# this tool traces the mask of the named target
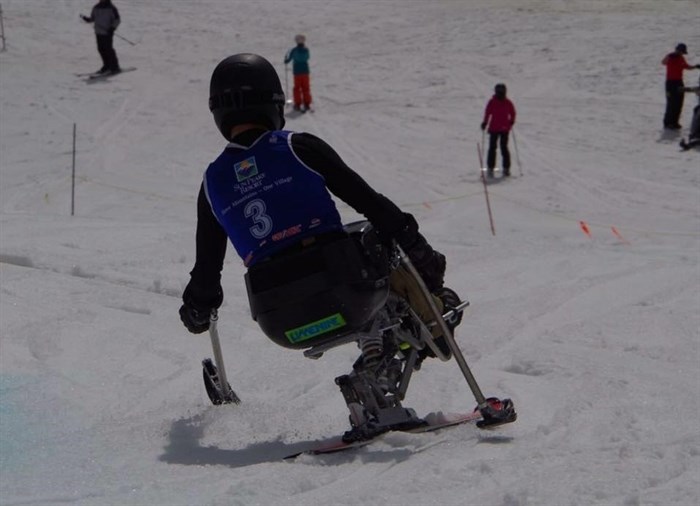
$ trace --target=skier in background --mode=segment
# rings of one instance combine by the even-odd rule
[[[687,143],[683,138],[680,142],[680,145],[685,151],[693,147],[700,146],[700,77],[698,81],[698,86],[694,87],[689,87],[684,89],[685,92],[693,92],[697,94],[698,98],[698,103],[694,109],[689,135]]]
[[[288,258],[303,248],[327,244],[346,236],[331,193],[368,218],[385,242],[396,240],[405,251],[420,274],[441,310],[455,307],[461,302],[456,293],[443,285],[446,262],[445,257],[430,246],[418,229],[418,224],[412,215],[401,211],[393,202],[373,189],[355,172],[347,166],[336,152],[320,138],[308,133],[295,133],[283,130],[285,98],[277,72],[267,60],[255,54],[237,54],[224,59],[215,69],[211,77],[209,106],[218,128],[228,144],[220,156],[205,171],[197,202],[196,260],[182,298],[180,318],[189,331],[196,334],[208,330],[211,310],[222,305],[223,293],[220,281],[228,237],[248,270],[265,273],[266,261]],[[411,304],[419,315],[427,320],[432,317],[427,304],[418,294],[417,282],[401,267],[392,271],[390,286]],[[449,355],[449,348],[439,332],[434,333],[437,344]],[[270,283],[282,283],[277,275]],[[432,354],[426,346],[425,355]]]
[[[487,104],[481,126],[481,131],[485,130],[488,124],[489,144],[487,159],[487,173],[488,177],[493,177],[496,160],[496,152],[499,145],[501,151],[503,167],[503,177],[509,177],[511,164],[510,155],[508,148],[509,133],[515,123],[516,115],[516,111],[514,105],[506,96],[506,84],[500,83],[494,87],[494,94]]]
[[[112,4],[111,0],[99,0],[97,4],[93,7],[89,17],[81,14],[80,17],[87,23],[94,23],[94,29],[96,36],[98,50],[103,62],[103,67],[95,74],[115,74],[121,72],[117,56],[113,46],[113,37],[116,30],[120,23],[120,16],[116,7]]]
[[[679,122],[684,100],[684,91],[683,74],[684,70],[696,68],[700,68],[700,64],[693,66],[689,65],[683,56],[687,54],[687,45],[679,42],[674,51],[666,55],[662,60],[662,64],[666,66],[666,80],[665,84],[666,98],[666,108],[663,122],[665,129],[676,130],[680,130],[682,127]]]
[[[309,49],[305,46],[306,38],[303,34],[295,35],[296,46],[288,51],[284,61],[285,65],[292,62],[293,77],[294,81],[293,88],[293,110],[305,112],[311,108],[312,100],[310,89],[310,70],[308,61],[310,57]]]

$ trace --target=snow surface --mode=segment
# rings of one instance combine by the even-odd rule
[[[4,505],[582,505],[694,505],[700,503],[700,168],[697,151],[679,152],[679,135],[661,131],[664,102],[662,57],[680,41],[688,43],[690,63],[700,63],[700,3],[696,0],[613,0],[329,1],[118,0],[123,22],[115,45],[122,64],[139,70],[92,85],[73,75],[100,68],[91,27],[78,20],[94,3],[86,0],[6,0],[1,3],[8,49],[0,55],[0,502]],[[467,426],[432,434],[392,436],[356,452],[284,462],[279,457],[347,429],[347,412],[332,378],[349,371],[358,351],[351,345],[333,350],[316,362],[271,343],[250,319],[241,263],[230,248],[223,279],[226,296],[219,325],[228,375],[243,404],[214,408],[207,399],[201,377],[201,359],[212,356],[208,335],[189,335],[178,319],[179,299],[194,261],[195,199],[203,171],[224,145],[207,109],[209,75],[218,61],[235,52],[257,52],[271,59],[285,81],[283,58],[298,31],[308,35],[316,113],[288,119],[288,127],[321,135],[373,186],[416,215],[427,238],[448,257],[448,283],[473,304],[456,336],[485,394],[513,398],[520,416],[516,423],[490,432]],[[495,83],[506,82],[518,111],[512,180],[489,187],[497,235],[490,234],[476,148],[483,109]],[[471,410],[475,402],[455,362],[432,362],[415,375],[406,403],[418,412]],[[72,124],[77,124],[75,215],[71,216]],[[682,122],[686,134],[695,97],[688,96]],[[347,221],[359,218],[346,205],[340,208]],[[694,85],[698,71],[688,71],[686,80]]]

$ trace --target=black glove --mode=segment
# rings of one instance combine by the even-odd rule
[[[190,333],[199,334],[208,330],[210,323],[210,311],[202,311],[188,304],[183,304],[179,310],[180,318],[183,323]]]
[[[487,124],[486,122],[482,122],[480,126],[480,127],[482,131],[485,130]]]
[[[418,226],[413,215],[406,214],[406,225],[397,236],[396,240],[406,253],[425,283],[429,291],[432,292],[443,286],[446,267],[446,257],[432,248],[427,241],[418,231]]]
[[[433,249],[421,235],[419,240],[407,253],[413,264],[423,279],[429,291],[432,292],[443,286],[446,267],[446,259],[444,255]]]
[[[700,64],[698,64],[694,67],[697,69],[700,69]]]
[[[223,300],[223,293],[219,285],[208,295],[202,294],[197,295],[193,286],[198,286],[192,280],[186,288],[183,294],[183,304],[179,310],[180,318],[184,325],[191,333],[198,334],[205,332],[209,329],[210,317],[212,309],[217,309],[221,304]]]
[[[81,14],[80,16],[82,20],[88,23],[90,22],[90,18],[89,18],[86,16]]]

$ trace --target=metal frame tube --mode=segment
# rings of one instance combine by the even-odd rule
[[[489,405],[467,363],[450,330],[443,319],[441,314],[423,280],[408,256],[398,244],[397,246],[402,264],[406,267],[415,279],[421,289],[422,295],[433,313],[434,317],[440,328],[446,341],[466,380],[477,402],[479,409],[483,409],[489,406]]]

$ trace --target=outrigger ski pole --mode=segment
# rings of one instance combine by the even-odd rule
[[[511,399],[500,399],[493,397],[487,399],[482,392],[451,332],[444,320],[422,278],[408,256],[401,247],[397,245],[401,262],[409,271],[419,285],[422,296],[428,304],[438,325],[474,396],[477,403],[477,408],[484,419],[476,424],[481,428],[486,428],[513,422],[518,418]]]
[[[203,377],[207,393],[211,401],[214,405],[229,404],[229,403],[240,404],[240,399],[232,389],[227,379],[223,359],[217,327],[218,321],[218,314],[216,309],[211,310],[209,330],[214,355],[215,365],[209,358],[202,360],[203,370]]]

